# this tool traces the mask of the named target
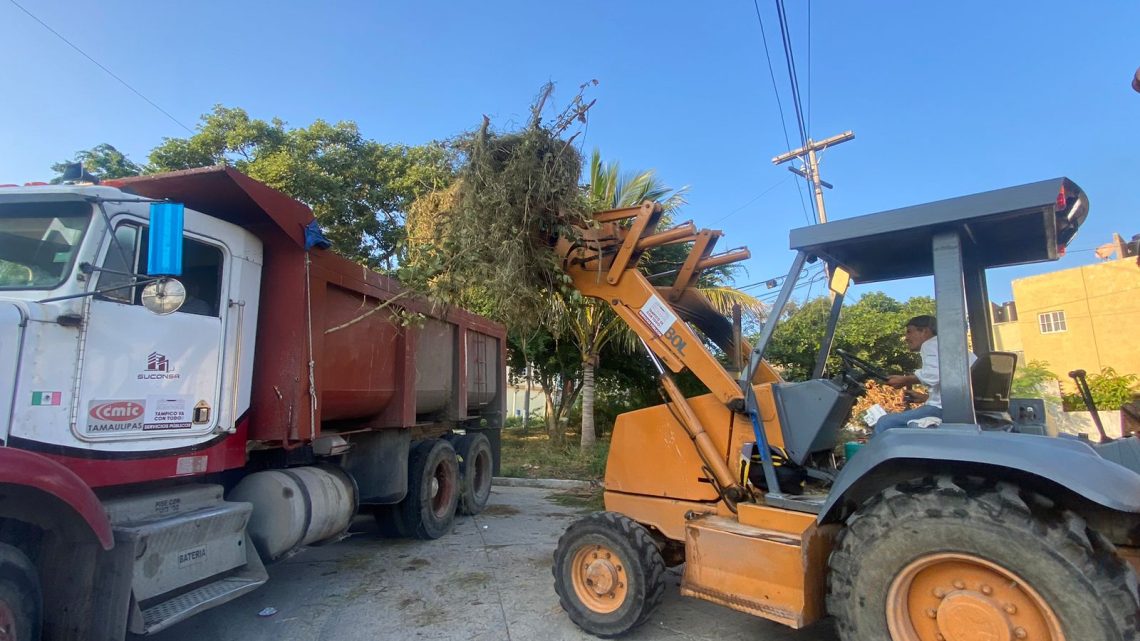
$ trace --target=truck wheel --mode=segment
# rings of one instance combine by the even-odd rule
[[[1140,638],[1138,619],[1140,608],[1135,573],[1117,556],[1113,545],[1072,512],[1053,507],[1052,501],[1003,482],[993,487],[973,487],[940,477],[918,484],[909,484],[886,490],[868,502],[849,519],[830,560],[828,608],[844,641],[879,639],[895,641],[933,641],[943,639],[974,639],[1050,641],[1081,641],[1087,639],[1122,641]]]
[[[492,483],[493,457],[489,440],[482,433],[470,433],[453,442],[460,460],[461,488],[459,510],[462,514],[475,515],[481,513],[490,497]]]
[[[599,512],[584,518],[571,525],[560,539],[554,555],[553,574],[561,605],[573,622],[587,632],[602,637],[618,636],[643,623],[661,600],[664,590],[665,564],[649,533],[644,527],[625,516],[610,512]]]
[[[39,641],[42,615],[42,599],[38,573],[28,557],[17,548],[6,544],[0,544],[0,641]]]
[[[458,463],[455,451],[451,444],[442,439],[429,439],[414,445],[411,452],[409,463],[408,494],[400,504],[401,517],[409,535],[421,539],[437,539],[451,530],[459,498],[459,480]]]

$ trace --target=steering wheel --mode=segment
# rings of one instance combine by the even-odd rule
[[[844,350],[836,348],[835,352],[842,360],[846,368],[860,370],[868,376],[884,383],[891,375],[884,369],[866,361]]]

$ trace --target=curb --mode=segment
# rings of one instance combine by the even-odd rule
[[[539,479],[504,477],[493,477],[492,486],[505,487],[519,487],[561,490],[582,489],[588,489],[600,486],[600,483],[592,481],[556,479]]]

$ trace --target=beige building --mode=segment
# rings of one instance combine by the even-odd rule
[[[1065,382],[1069,371],[1083,369],[1093,374],[1108,366],[1120,373],[1140,374],[1140,261],[1133,248],[1122,244],[1114,259],[1098,263],[1015,280],[1012,284],[1014,303],[994,307],[995,349],[1018,353],[1019,366],[1034,360],[1047,362],[1051,371]]]

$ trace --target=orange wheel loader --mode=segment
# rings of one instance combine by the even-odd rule
[[[1058,259],[1088,215],[1088,198],[1074,182],[1060,178],[796,229],[789,236],[795,259],[754,347],[739,339],[740,331],[691,286],[702,270],[748,258],[747,249],[713,253],[721,232],[684,226],[658,231],[663,211],[655,204],[594,214],[595,224],[557,245],[564,268],[582,294],[604,300],[640,336],[658,370],[667,403],[619,415],[614,428],[605,478],[605,510],[572,523],[558,543],[552,568],[561,605],[576,624],[599,637],[619,636],[647,620],[663,595],[665,568],[683,564],[681,593],[798,628],[831,615],[843,641],[1079,641],[1140,639],[1136,569],[1140,564],[1140,442],[1133,436],[1104,444],[1047,435],[1043,400],[1009,398],[1017,355],[994,351],[986,269]],[[876,436],[847,461],[833,453],[865,380],[883,375],[876,366],[848,353],[837,353],[843,366],[825,371],[848,284],[934,276],[943,415],[935,429],[893,429]],[[833,306],[811,380],[787,383],[762,357],[806,264],[822,261],[830,277]],[[656,286],[636,267],[644,251],[671,242],[693,244],[672,285]],[[687,399],[672,376],[687,369],[703,382],[709,393]],[[969,348],[979,359],[970,366]]]

